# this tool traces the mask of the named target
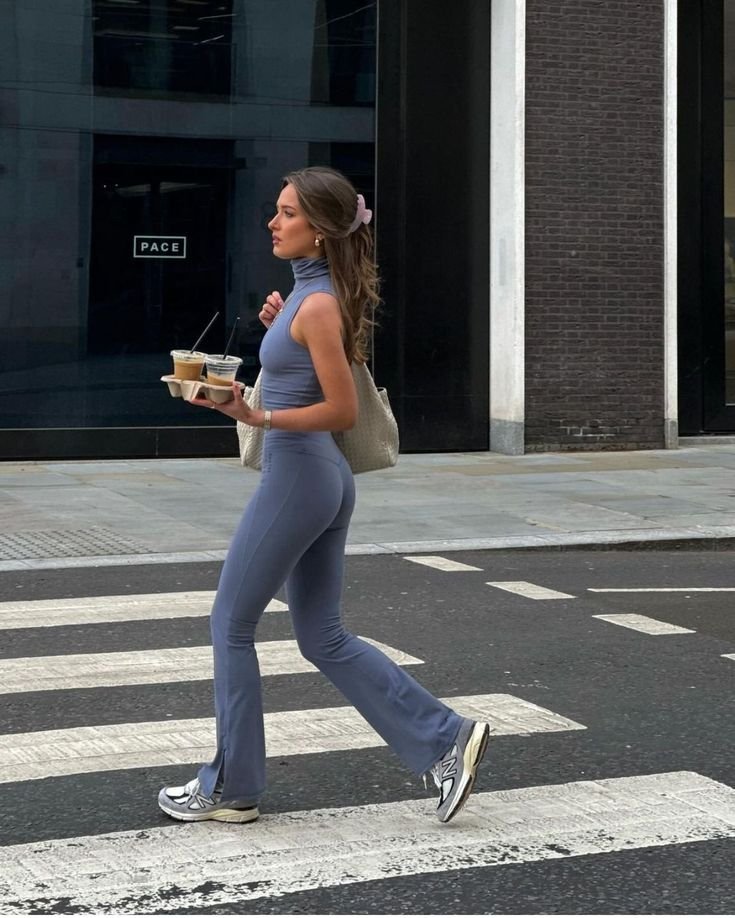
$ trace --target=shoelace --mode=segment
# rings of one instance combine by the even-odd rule
[[[440,790],[442,786],[439,775],[440,775],[439,762],[428,771],[422,775],[423,782],[425,790],[428,790],[427,785],[427,775],[433,777],[435,784]]]

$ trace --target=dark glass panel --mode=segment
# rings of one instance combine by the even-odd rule
[[[177,96],[195,93],[204,96],[227,96],[230,91],[233,7],[232,0],[93,0],[94,39],[94,81],[98,90],[113,91],[117,94]]]
[[[219,0],[147,0],[124,2],[94,0],[87,14],[50,6],[42,16],[35,0],[0,6],[0,93],[10,119],[0,137],[0,208],[5,216],[0,236],[0,457],[218,454],[235,449],[231,426],[215,413],[199,411],[169,396],[159,377],[169,371],[171,347],[191,344],[216,309],[221,314],[204,345],[218,351],[238,315],[241,319],[234,349],[244,360],[241,379],[254,379],[263,329],[256,317],[264,297],[271,289],[287,290],[292,281],[289,265],[273,258],[267,226],[285,172],[310,164],[331,164],[349,173],[370,200],[374,194],[374,120],[369,83],[375,71],[375,5],[355,0],[334,7],[322,0]],[[147,260],[134,257],[134,236],[186,238],[186,257]],[[325,67],[327,92],[318,99],[311,99],[315,62]],[[362,47],[352,56],[344,42],[358,34]],[[343,43],[339,54],[331,56],[331,41]]]
[[[399,418],[403,447],[409,451],[487,449],[489,436],[489,236],[490,27],[489,4],[464,3],[450,9],[443,3],[404,0],[381,7],[380,35],[381,63],[378,85],[378,258],[382,274],[385,303],[376,337],[376,376],[389,390]]]
[[[320,6],[323,10],[324,19],[316,25],[314,46],[315,60],[324,60],[328,73],[327,80],[319,80],[320,68],[316,65],[313,71],[315,79],[312,89],[312,101],[341,106],[375,105],[376,43],[376,3],[360,4],[356,10],[354,0],[325,0]]]

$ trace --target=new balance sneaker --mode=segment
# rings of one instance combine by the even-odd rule
[[[471,791],[475,780],[477,768],[485,753],[490,732],[488,724],[465,719],[462,724],[455,742],[448,752],[429,770],[440,792],[437,814],[440,821],[447,822],[457,814],[466,801]]]
[[[227,822],[243,823],[256,820],[260,814],[257,806],[239,801],[221,801],[221,787],[217,786],[212,796],[208,797],[201,792],[199,779],[195,778],[184,786],[174,787],[165,787],[159,792],[158,803],[163,812],[175,819],[185,821],[217,820]]]

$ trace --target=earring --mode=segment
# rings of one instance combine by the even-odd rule
[[[317,236],[315,239],[315,244],[318,248],[321,244],[321,240]]]

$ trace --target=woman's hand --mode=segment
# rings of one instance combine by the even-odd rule
[[[283,308],[284,304],[279,291],[274,291],[266,297],[266,301],[262,307],[258,317],[263,324],[269,329]]]
[[[200,387],[197,396],[187,400],[191,404],[216,410],[235,420],[254,426],[263,426],[264,418],[264,411],[251,409],[243,399],[241,386],[232,382],[233,399],[221,404],[216,403],[207,398],[205,390]]]

